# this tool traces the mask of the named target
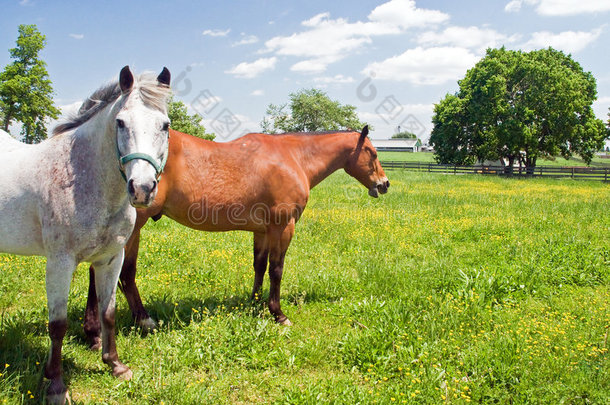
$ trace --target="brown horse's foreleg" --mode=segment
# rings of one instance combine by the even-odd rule
[[[291,325],[291,323],[281,310],[280,299],[280,289],[284,263],[285,255],[291,240],[294,233],[294,220],[283,229],[273,228],[268,231],[269,250],[269,274],[270,278],[269,309],[271,313],[275,318],[276,322],[285,325]]]
[[[109,260],[104,259],[94,263],[95,269],[95,282],[98,299],[98,311],[100,315],[102,326],[102,360],[112,368],[112,374],[117,377],[127,380],[131,379],[132,373],[130,369],[124,364],[119,359],[116,348],[115,333],[115,295],[120,271],[124,256],[124,251],[121,251]]]
[[[142,302],[135,280],[137,269],[137,260],[139,251],[140,229],[136,224],[136,228],[132,234],[125,248],[125,257],[120,276],[119,286],[126,297],[127,301],[134,319],[141,327],[147,331],[151,331],[156,328],[156,324],[145,309]]]
[[[94,266],[90,266],[89,271],[89,284],[88,297],[84,316],[83,329],[91,350],[99,350],[101,347],[101,325],[98,310],[98,306],[95,282]]]
[[[254,233],[254,242],[253,257],[254,255],[253,265],[255,273],[254,284],[251,299],[257,301],[260,297],[260,293],[268,263],[269,252],[264,233]]]

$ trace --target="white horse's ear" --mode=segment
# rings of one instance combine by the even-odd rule
[[[171,75],[169,71],[166,67],[164,67],[161,73],[158,75],[157,80],[160,84],[168,86],[170,85]]]
[[[129,68],[129,66],[124,66],[121,70],[119,78],[119,82],[122,93],[125,94],[131,91],[133,87],[134,82],[134,78]]]

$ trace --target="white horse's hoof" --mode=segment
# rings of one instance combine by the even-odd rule
[[[158,328],[156,323],[153,319],[149,317],[150,318],[143,319],[139,321],[139,325],[144,331],[149,333],[154,331],[154,330]]]

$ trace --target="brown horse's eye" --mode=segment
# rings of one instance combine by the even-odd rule
[[[121,129],[125,128],[125,124],[123,120],[119,119],[116,120],[117,127]]]

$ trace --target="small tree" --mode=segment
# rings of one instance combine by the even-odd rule
[[[9,50],[13,62],[7,66],[0,74],[0,109],[2,125],[6,132],[14,120],[22,123],[21,134],[25,143],[36,143],[47,138],[47,133],[45,120],[49,118],[57,118],[59,111],[54,105],[52,100],[53,88],[46,69],[46,63],[39,58],[39,53],[44,47],[46,43],[46,37],[40,33],[35,25],[19,25],[19,37],[16,42],[17,46]]]
[[[197,114],[189,115],[185,104],[180,101],[176,101],[172,99],[169,103],[168,115],[171,122],[171,128],[177,131],[185,133],[202,138],[203,139],[212,140],[215,138],[215,134],[211,133],[206,133],[204,126],[201,124],[202,118],[201,116]]]
[[[402,131],[395,134],[390,138],[393,139],[418,139],[417,135],[411,132],[407,131]]]
[[[290,94],[290,103],[281,105],[269,104],[266,113],[269,117],[264,117],[261,123],[262,131],[266,133],[291,132],[314,131],[329,131],[350,129],[359,131],[365,124],[358,119],[354,105],[342,105],[337,101],[330,99],[325,92],[311,88]]]

